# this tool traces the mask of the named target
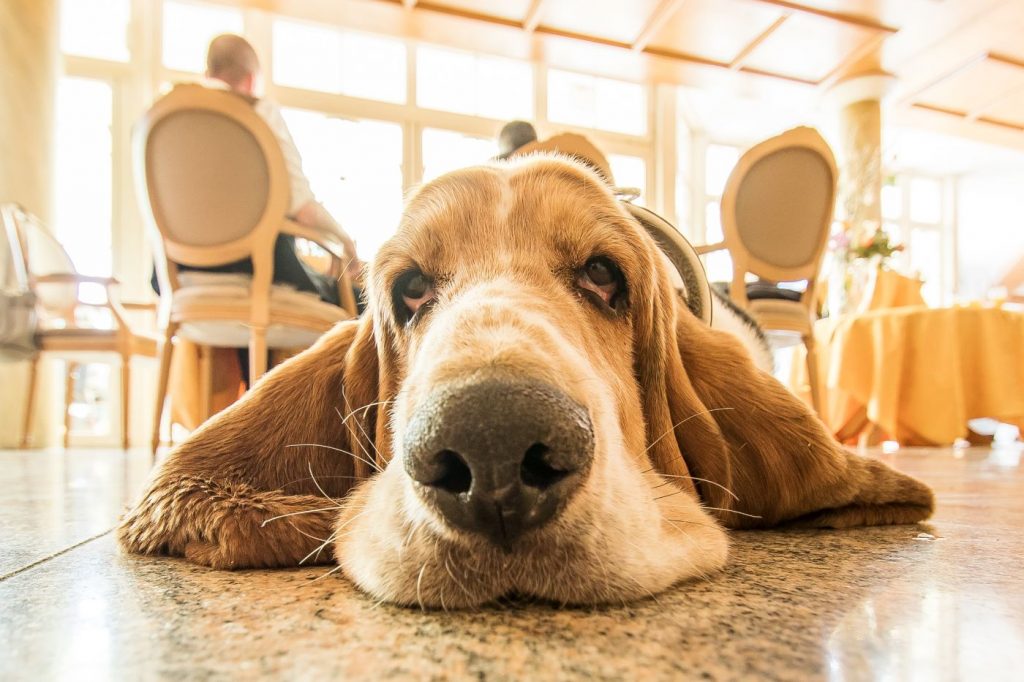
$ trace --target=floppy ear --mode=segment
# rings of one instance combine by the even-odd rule
[[[172,452],[157,470],[139,504],[125,516],[117,533],[124,548],[135,553],[180,555],[201,564],[222,568],[268,567],[332,561],[332,552],[327,547],[341,499],[357,481],[369,477],[380,464],[373,440],[378,402],[378,360],[372,320],[341,322],[309,349],[266,374],[240,401],[211,419]]]
[[[671,416],[676,423],[699,411],[712,416],[724,441],[727,465],[717,461],[722,455],[720,444],[707,442],[707,436],[683,423],[676,431],[677,441],[692,474],[722,485],[697,482],[702,498],[722,510],[714,512],[725,525],[735,528],[763,527],[786,523],[817,527],[840,527],[910,523],[928,519],[934,508],[933,494],[926,485],[875,460],[859,457],[845,450],[831,436],[817,416],[769,374],[757,369],[739,341],[727,333],[711,329],[680,306],[676,313],[675,338],[679,362],[670,373],[679,389],[669,391]]]

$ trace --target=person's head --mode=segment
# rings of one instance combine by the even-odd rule
[[[500,132],[498,142],[499,150],[498,159],[506,159],[518,149],[538,139],[536,131],[530,122],[518,120],[507,123]]]
[[[208,48],[206,77],[225,82],[233,91],[253,96],[260,72],[259,59],[252,45],[242,37],[234,34],[222,34],[212,40]]]

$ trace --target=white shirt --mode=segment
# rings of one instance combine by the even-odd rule
[[[289,215],[294,215],[304,206],[317,200],[303,171],[301,157],[295,145],[289,130],[278,105],[267,99],[259,99],[253,105],[255,112],[265,120],[277,139],[283,155],[290,182],[290,193],[291,197]]]

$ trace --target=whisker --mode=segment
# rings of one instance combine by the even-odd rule
[[[316,479],[311,466],[311,462],[307,459],[307,467],[309,471],[311,479],[312,479],[316,487],[324,497],[330,500],[333,499],[324,490]]]
[[[366,480],[364,477],[341,475],[328,475],[319,477],[323,479],[342,479],[357,480],[361,481]],[[280,487],[284,488],[292,484],[308,480],[311,480],[311,477],[304,477],[292,480],[281,485]]]
[[[719,511],[723,512],[736,514],[738,515],[756,519],[762,519],[763,517],[759,515],[755,515],[751,514],[730,509],[723,508],[702,506],[702,509]]]
[[[310,582],[316,582],[325,578],[342,569],[342,567],[339,563],[339,565],[333,568],[323,575],[316,578]]]
[[[294,524],[290,524],[293,529],[300,534],[304,536],[314,540],[318,542],[326,542],[330,540],[325,540],[303,531]]]
[[[337,505],[325,508],[297,511],[272,517],[263,521],[260,526],[261,528],[265,527],[267,523],[284,518],[299,515],[329,511],[340,509],[341,505]]]
[[[320,555],[319,554],[326,546],[328,544],[336,539],[341,531],[352,522],[369,512],[367,510],[352,517],[336,528],[335,532],[318,547],[313,550],[302,559],[299,563],[301,565],[314,554]]]
[[[308,443],[299,443],[297,444],[290,444],[285,446],[286,448],[303,447],[318,447],[327,449],[346,454],[366,463],[380,474],[383,470],[371,461],[363,458],[356,454],[344,449],[324,444]]]
[[[707,524],[683,519],[672,519],[664,518],[665,521],[668,522],[680,532],[685,534],[684,530],[675,525],[675,523],[683,523],[689,525],[694,525],[715,530],[720,529],[716,526]]]
[[[709,414],[713,412],[722,411],[734,410],[737,408],[727,407],[723,407],[721,408],[713,408],[703,411],[697,412],[682,420],[676,424],[652,442],[644,451],[644,455],[655,445],[666,436],[673,432],[677,428],[688,421],[703,414]]]
[[[675,475],[653,472],[656,475],[666,478],[678,478],[699,481],[713,485],[721,489],[733,497],[736,501],[740,501],[739,497],[735,495],[732,491],[717,482],[702,478],[690,476]],[[657,486],[654,488],[661,487],[662,486]]]
[[[426,562],[424,562],[419,572],[416,584],[417,600],[421,609],[424,613],[426,611],[425,606],[422,599],[421,587],[422,581],[426,567]]]
[[[358,417],[355,422],[360,431],[366,440],[374,450],[377,460],[381,459],[379,451],[373,441],[369,436]],[[350,417],[358,410],[352,410],[352,409],[347,397],[344,386],[342,386],[341,389],[342,398],[347,409],[351,410]],[[360,446],[366,456],[370,458],[370,454],[361,441]],[[376,467],[380,472],[380,467]]]

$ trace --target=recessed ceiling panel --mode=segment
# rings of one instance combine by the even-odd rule
[[[945,109],[970,113],[998,102],[1006,93],[1024,85],[1024,68],[991,59],[986,59],[976,62],[958,71],[918,94],[916,100],[923,103]]]
[[[664,48],[676,52],[690,54],[723,63],[729,63],[776,20],[781,14],[778,8],[753,3],[716,0],[683,0],[679,7],[650,42],[652,46]]]
[[[659,0],[545,0],[539,22],[545,26],[574,33],[593,36],[631,44],[642,31],[651,15],[661,2]]]
[[[756,47],[746,61],[747,66],[771,72],[812,81],[822,80],[860,47],[877,35],[876,31],[804,14],[794,13],[762,43]]]
[[[1024,126],[1024,85],[1019,85],[1006,92],[979,112],[982,116],[1019,125]]]
[[[532,0],[488,0],[484,1],[472,0],[431,0],[430,4],[442,7],[474,14],[491,16],[518,21],[522,21],[529,10]]]

